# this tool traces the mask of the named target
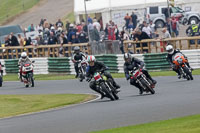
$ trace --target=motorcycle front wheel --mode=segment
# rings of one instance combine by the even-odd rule
[[[149,90],[151,94],[155,94],[155,90],[147,83],[148,82],[143,79],[140,80],[140,81],[146,88],[147,89]]]
[[[192,74],[187,67],[183,67],[183,71],[185,72],[187,76],[187,80],[193,80],[193,78]]]
[[[112,92],[109,91],[105,84],[106,83],[101,83],[100,86],[104,92],[105,92],[107,97],[111,99],[110,100],[114,101],[115,100],[113,96],[112,97]]]

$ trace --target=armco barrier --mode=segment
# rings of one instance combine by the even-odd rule
[[[70,61],[69,63],[70,59],[71,58],[48,58],[48,72],[51,73],[71,73],[70,70]]]
[[[118,73],[119,70],[118,69],[117,56],[115,55],[99,55],[95,56],[97,61],[103,62],[109,69],[108,71],[114,73]]]
[[[35,61],[34,66],[34,74],[48,74],[49,73],[48,70],[48,58],[31,58],[31,61],[35,60],[33,61]]]
[[[187,56],[191,67],[195,69],[200,68],[200,49],[196,50],[182,50],[181,52],[186,55],[186,58]]]
[[[18,66],[18,59],[14,59],[10,60],[5,60],[5,66],[7,75],[8,74],[14,74],[18,73],[18,69],[19,71],[17,64]]]
[[[142,55],[144,56],[145,67],[147,70],[154,71],[169,70],[170,70],[170,66],[166,59],[167,53],[162,53],[158,54],[146,54]]]
[[[6,75],[6,71],[5,70],[6,66],[5,65],[5,61],[2,59],[0,59],[1,64],[5,66],[3,68],[2,66],[3,74],[4,75]]]
[[[124,73],[124,55],[120,54],[122,55],[117,55],[118,59],[117,57],[118,69],[119,70],[118,73]],[[142,54],[133,54],[132,57],[134,57],[142,61],[144,61],[144,58]]]

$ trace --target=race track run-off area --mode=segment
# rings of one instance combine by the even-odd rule
[[[125,79],[115,79],[121,85],[120,100],[116,101],[111,101],[108,99],[98,100],[83,104],[54,110],[9,118],[0,119],[0,133],[84,133],[98,130],[107,129],[144,123],[174,118],[196,114],[200,114],[200,84],[199,86],[200,76],[194,76],[194,81],[179,80],[177,77],[155,77],[158,83],[156,89],[156,95],[144,95],[140,96],[137,89],[129,84]],[[86,82],[81,83],[76,80],[64,80],[60,81],[36,81],[36,86],[33,88],[25,88],[21,82],[5,82],[3,87],[0,90],[0,94],[64,94],[68,93],[77,94],[91,93],[96,94],[88,88],[89,84]]]

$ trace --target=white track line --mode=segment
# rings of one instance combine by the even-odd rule
[[[64,109],[71,107],[77,106],[89,103],[100,99],[101,96],[98,94],[83,93],[83,94],[94,95],[98,97],[94,99],[92,99],[92,100],[77,104],[62,106],[64,107],[58,107],[45,110],[40,111],[38,112],[34,112],[22,114],[14,116],[7,117],[1,118],[0,119],[1,120],[14,118],[26,116],[38,114],[43,113],[54,111]]]

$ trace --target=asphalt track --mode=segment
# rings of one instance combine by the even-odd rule
[[[155,78],[158,82],[155,95],[148,95],[138,96],[138,90],[134,87],[130,86],[128,82],[124,79],[117,79],[117,82],[121,85],[120,100],[112,102],[108,99],[99,100],[89,103],[45,112],[22,116],[4,119],[0,119],[0,133],[85,133],[90,131],[113,128],[155,121],[162,120],[196,114],[200,114],[200,76],[194,76],[195,80],[194,81],[178,80],[177,77],[157,77]],[[0,94],[49,94],[72,93],[95,93],[88,88],[88,82],[80,83],[76,80],[67,80],[65,81],[36,81],[36,88],[24,88],[22,83],[16,82],[6,82],[2,88],[0,88]]]

